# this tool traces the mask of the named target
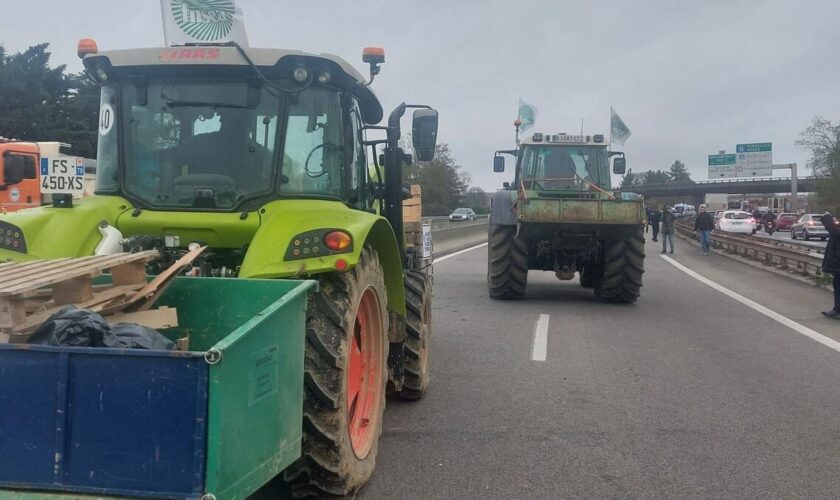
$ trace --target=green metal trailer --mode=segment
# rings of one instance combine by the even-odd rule
[[[296,461],[301,456],[305,324],[307,297],[315,281],[192,278],[179,276],[166,290],[158,303],[178,310],[179,326],[161,332],[172,340],[189,337],[189,352],[0,344],[0,401],[12,401],[0,415],[0,431],[5,437],[0,458],[0,499],[74,498],[79,494],[163,498],[243,499],[250,495]]]

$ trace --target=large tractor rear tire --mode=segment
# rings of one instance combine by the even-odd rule
[[[579,276],[581,286],[585,288],[595,288],[596,279],[595,272],[589,267],[585,267],[580,271]]]
[[[405,370],[403,386],[399,396],[404,400],[414,401],[422,398],[429,384],[429,352],[432,321],[432,275],[424,271],[408,271],[405,278],[405,287],[407,315],[406,319],[407,333],[404,352],[405,356]]]
[[[374,470],[385,405],[385,389],[387,380],[388,324],[384,278],[376,251],[365,246],[357,266],[347,272],[326,274],[320,277],[320,291],[311,295],[308,315],[305,359],[302,457],[284,473],[285,480],[290,483],[292,494],[297,497],[353,494],[368,480]]]
[[[524,297],[527,288],[528,256],[526,242],[516,237],[516,226],[508,225],[490,224],[488,238],[488,272],[487,277],[489,294],[492,299],[520,299]]]
[[[631,238],[626,240],[608,241],[603,241],[602,256],[600,267],[600,274],[595,284],[595,295],[604,302],[629,304],[637,301],[642,285],[642,276],[644,272],[644,238],[641,230]]]

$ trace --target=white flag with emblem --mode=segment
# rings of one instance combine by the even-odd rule
[[[611,105],[611,143],[617,143],[623,146],[627,139],[631,136],[631,132],[624,122],[614,110]]]
[[[193,43],[216,43],[235,42],[244,47],[248,46],[241,10],[236,7],[235,0],[161,0],[161,6],[164,30],[165,42],[167,46],[192,44]]]

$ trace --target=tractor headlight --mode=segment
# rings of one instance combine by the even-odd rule
[[[0,221],[0,249],[8,250],[26,254],[27,250],[24,234],[21,229],[9,223]]]

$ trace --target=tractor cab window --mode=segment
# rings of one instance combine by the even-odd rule
[[[601,180],[601,175],[608,167],[608,163],[606,149],[602,147],[584,146],[547,146],[545,147],[526,147],[522,158],[521,171],[522,181],[526,189],[547,190],[586,190],[589,183],[599,184]]]
[[[365,202],[365,193],[363,189],[363,185],[367,174],[367,163],[364,145],[363,146],[364,134],[360,109],[356,99],[352,99],[349,113],[350,121],[350,125],[348,129],[350,133],[351,153],[349,160],[348,175],[348,201],[362,207]]]
[[[347,156],[344,147],[344,137],[340,94],[334,90],[312,88],[291,99],[285,130],[284,150],[281,169],[280,192],[284,194],[298,194],[343,197],[345,182],[343,178]]]
[[[280,99],[265,89],[255,89],[243,81],[172,81],[149,82],[144,90],[133,84],[126,84],[122,87],[121,108],[128,111],[122,116],[125,169],[124,191],[152,206],[193,208],[232,209],[245,199],[271,193],[274,176],[273,166]],[[145,92],[146,102],[139,98],[138,92]]]

